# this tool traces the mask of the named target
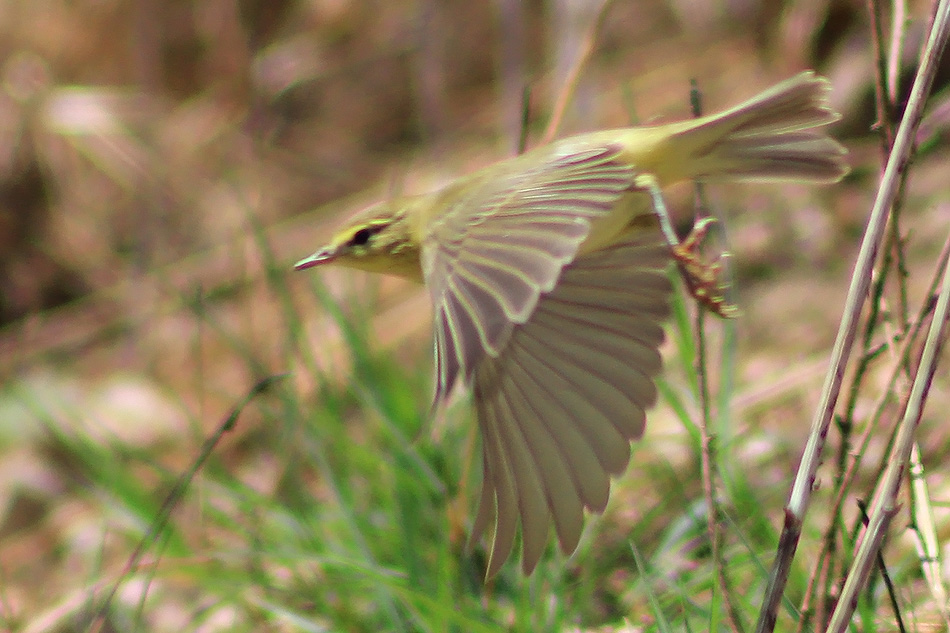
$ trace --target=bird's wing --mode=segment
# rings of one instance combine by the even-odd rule
[[[497,356],[505,346],[515,325],[528,321],[541,294],[552,290],[564,266],[573,260],[594,219],[608,214],[621,196],[633,186],[634,169],[618,161],[619,146],[607,146],[557,155],[523,169],[496,170],[453,197],[449,208],[431,223],[423,240],[422,261],[423,274],[433,302],[436,368],[435,406],[441,403],[461,376],[468,381],[482,358]]]
[[[601,513],[608,500],[610,476],[624,472],[630,456],[629,441],[642,435],[646,411],[658,397],[653,380],[661,368],[662,321],[668,316],[672,287],[665,271],[671,254],[658,228],[638,231],[612,247],[583,256],[565,268],[553,290],[542,295],[529,321],[515,326],[505,347],[496,357],[487,359],[474,370],[473,388],[478,420],[483,436],[483,486],[472,538],[478,538],[495,514],[495,529],[488,574],[494,575],[510,553],[519,516],[522,524],[523,568],[529,574],[544,550],[552,518],[562,551],[567,555],[575,550],[583,526],[583,508]]]

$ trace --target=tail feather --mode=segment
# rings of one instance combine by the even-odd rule
[[[843,159],[844,148],[832,139],[814,132],[798,132],[769,137],[757,136],[746,138],[732,136],[721,146],[715,149],[711,159],[715,164],[708,176],[749,181],[798,181],[822,183],[838,182],[849,170]]]
[[[828,81],[810,72],[805,72],[775,86],[744,103],[726,112],[693,122],[674,135],[676,144],[681,144],[692,159],[688,166],[690,178],[746,180],[785,180],[828,183],[840,180],[850,170],[844,159],[846,149],[827,135],[825,126],[841,118],[827,103]]]

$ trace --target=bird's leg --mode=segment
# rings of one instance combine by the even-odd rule
[[[633,190],[647,193],[651,197],[654,210],[665,238],[669,246],[674,249],[679,246],[680,241],[675,231],[664,201],[662,195],[660,188],[655,178],[652,174],[640,174],[635,178]]]
[[[651,174],[642,174],[635,179],[636,188],[649,194],[662,231],[690,293],[701,305],[723,318],[735,318],[741,314],[738,307],[728,299],[725,293],[729,286],[728,280],[724,279],[725,271],[723,255],[719,255],[710,262],[704,260],[700,252],[700,247],[710,227],[716,220],[711,217],[703,218],[696,222],[690,232],[684,240],[680,241],[674,229],[658,184]]]

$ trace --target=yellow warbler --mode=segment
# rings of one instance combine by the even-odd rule
[[[660,347],[672,289],[665,271],[675,252],[669,227],[664,235],[656,212],[663,210],[658,188],[686,179],[835,182],[847,173],[843,147],[826,135],[824,127],[839,117],[827,104],[828,81],[805,71],[726,112],[677,123],[601,131],[564,138],[462,177],[435,193],[383,201],[346,222],[325,247],[295,265],[297,270],[332,262],[359,269],[404,276],[424,283],[433,301],[436,372],[435,405],[442,403],[459,379],[471,387],[482,438],[483,486],[471,538],[481,536],[493,516],[496,520],[487,575],[494,575],[511,552],[519,518],[521,522],[524,572],[530,574],[542,554],[553,522],[562,552],[572,554],[582,533],[584,509],[602,513],[608,500],[610,477],[624,472],[630,456],[629,442],[642,436],[646,410],[657,401],[654,378],[661,369]]]

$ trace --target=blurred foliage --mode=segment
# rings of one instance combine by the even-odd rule
[[[538,104],[558,86],[549,69],[562,74],[596,5],[579,3],[319,1],[101,1],[23,3],[7,0],[0,16],[2,159],[0,163],[0,222],[2,241],[0,325],[227,240],[245,230],[249,209],[265,225],[361,190],[406,168],[406,156],[424,144],[445,148],[482,133],[512,133],[522,86],[540,84]],[[662,74],[666,54],[687,42],[693,51],[717,46],[715,68],[753,54],[746,62],[771,64],[774,75],[804,67],[824,68],[856,37],[864,37],[861,3],[790,5],[659,3],[650,8],[622,1],[612,8],[592,76],[639,83],[645,74]],[[601,105],[591,105],[604,82],[586,79],[578,101],[586,128]],[[687,69],[713,89],[741,73]],[[645,114],[656,99],[652,85],[636,99]],[[664,96],[685,90],[670,81]]]

